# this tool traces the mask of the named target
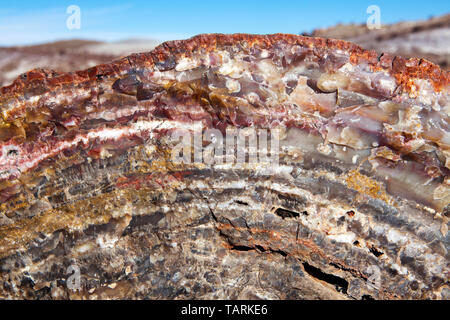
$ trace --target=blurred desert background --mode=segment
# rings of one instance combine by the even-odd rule
[[[27,46],[18,46],[0,47],[0,86],[8,85],[21,74],[35,68],[43,68],[58,71],[69,71],[82,70],[95,65],[109,62],[120,57],[133,53],[149,51],[162,42],[157,40],[140,38],[114,42],[107,42],[87,40],[66,40]],[[358,44],[367,49],[371,49],[381,52],[386,52],[407,57],[417,57],[424,58],[433,62],[448,70],[450,65],[450,14],[432,17],[427,20],[415,21],[408,21],[392,24],[382,25],[380,30],[369,30],[365,24],[340,24],[326,28],[300,33],[304,35],[347,40]]]

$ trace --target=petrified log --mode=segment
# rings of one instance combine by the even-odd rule
[[[0,298],[171,298],[378,299],[449,299],[449,275],[448,234],[450,151],[449,119],[450,113],[448,72],[425,60],[378,55],[347,42],[289,35],[201,35],[188,40],[164,43],[151,52],[134,55],[84,71],[61,74],[44,70],[32,70],[1,90],[0,149]],[[207,159],[206,148],[220,146],[237,130],[257,139],[266,131],[272,142],[231,146]],[[238,162],[239,150],[246,150],[243,158]]]

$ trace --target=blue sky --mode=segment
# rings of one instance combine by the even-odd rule
[[[113,41],[131,38],[155,38],[163,40],[186,38],[196,34],[217,32],[224,33],[299,33],[317,28],[330,26],[340,23],[364,23],[370,15],[365,12],[369,5],[380,6],[382,23],[389,23],[407,20],[426,19],[432,16],[450,13],[450,0],[371,0],[367,1],[363,0],[274,0],[270,1],[258,0],[227,0],[223,1],[167,0],[163,1],[151,0],[120,1],[110,0],[95,1],[75,0],[65,1],[31,0],[11,1],[1,0],[0,13],[0,45],[15,45],[37,43],[63,39],[80,38]],[[78,5],[81,10],[81,30],[69,30],[66,26],[66,21],[69,16],[65,11],[69,5]]]

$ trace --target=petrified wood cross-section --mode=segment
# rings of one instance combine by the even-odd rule
[[[80,72],[62,74],[45,70],[33,70],[22,76],[0,92],[0,298],[266,298],[280,299],[449,298],[449,246],[448,219],[450,194],[449,73],[427,61],[375,54],[347,42],[289,35],[201,35],[188,40],[167,42],[148,53],[137,54]],[[180,128],[189,133],[200,124],[201,130],[214,129],[225,134],[229,128],[279,130],[278,165],[271,169],[260,163],[214,162],[206,165],[204,161],[174,162],[172,150],[181,142],[172,134]],[[67,284],[70,275],[80,277],[76,288]],[[200,134],[201,148],[215,142]],[[216,153],[216,159],[227,157]]]

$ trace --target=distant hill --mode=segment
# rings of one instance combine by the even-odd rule
[[[441,16],[428,19],[430,20],[422,21],[403,22],[387,25],[383,25],[380,30],[369,30],[365,24],[341,24],[328,28],[314,30],[312,33],[304,33],[303,35],[347,40],[358,44],[367,49],[373,49],[379,52],[386,52],[407,57],[418,57],[425,58],[438,64],[443,68],[450,69],[450,14]]]

